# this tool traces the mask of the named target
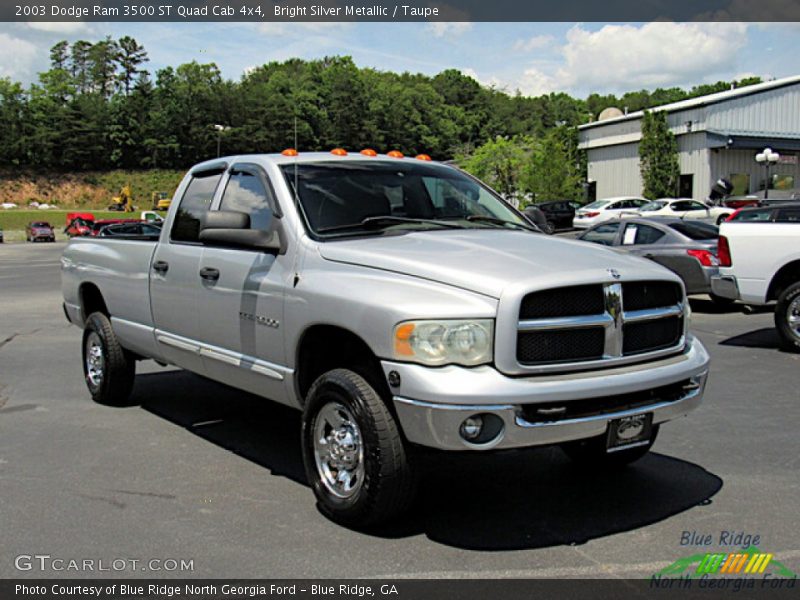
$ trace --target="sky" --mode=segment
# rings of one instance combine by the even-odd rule
[[[459,69],[484,84],[529,96],[561,91],[582,98],[591,93],[613,93],[673,86],[685,87],[754,75],[771,79],[800,74],[797,55],[800,39],[800,24],[714,23],[234,23],[69,23],[0,23],[0,75],[28,84],[35,81],[39,72],[47,69],[49,48],[61,39],[98,41],[107,35],[117,38],[128,35],[144,45],[149,55],[149,71],[192,61],[217,63],[226,78],[237,80],[249,69],[267,62],[292,58],[314,59],[334,55],[351,55],[358,66],[398,72],[407,71],[432,75],[449,68]]]

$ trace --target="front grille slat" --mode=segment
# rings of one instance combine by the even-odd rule
[[[615,285],[591,284],[537,291],[526,295],[520,304],[518,330],[516,344],[516,357],[519,365],[526,367],[618,359],[676,347],[683,340],[683,290],[679,284],[666,281],[633,281]],[[614,316],[621,288],[622,318],[615,320]],[[620,346],[618,335],[623,338]]]

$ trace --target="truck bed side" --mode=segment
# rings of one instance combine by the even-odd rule
[[[148,357],[159,358],[153,333],[154,327],[150,301],[149,284],[150,265],[158,242],[145,240],[124,240],[105,238],[82,237],[72,239],[62,255],[62,288],[67,315],[71,322],[82,327],[88,312],[98,308],[97,299],[102,297],[102,303],[111,317],[114,329],[124,347]]]

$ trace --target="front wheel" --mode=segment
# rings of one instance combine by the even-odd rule
[[[96,311],[87,318],[83,336],[83,367],[87,386],[95,402],[112,406],[126,406],[133,387],[135,373],[135,358],[120,345],[107,316]]]
[[[796,282],[785,289],[779,296],[774,315],[775,325],[781,339],[782,347],[788,351],[800,353],[800,282]]]
[[[606,449],[606,436],[604,435],[584,440],[579,440],[562,444],[561,448],[572,461],[583,467],[595,469],[611,469],[620,468],[638,460],[647,454],[655,442],[659,429],[659,425],[653,425],[650,439],[646,445],[609,453]]]
[[[345,369],[336,369],[323,374],[312,386],[308,394],[302,421],[302,447],[305,470],[321,511],[333,520],[347,526],[362,528],[387,521],[405,511],[413,500],[416,486],[404,443],[394,418],[374,388],[360,375]]]

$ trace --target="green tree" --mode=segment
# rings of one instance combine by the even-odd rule
[[[485,182],[506,198],[514,198],[524,191],[526,186],[524,180],[528,169],[533,157],[535,143],[529,138],[516,137],[511,139],[499,136],[477,148],[471,156],[462,158],[458,161],[464,169]]]
[[[670,131],[665,111],[659,112],[645,111],[642,121],[642,137],[639,145],[640,167],[641,175],[643,180],[645,197],[652,199],[673,196],[677,193],[680,171],[679,167],[677,143],[674,134]]]
[[[118,44],[118,60],[121,71],[119,75],[119,82],[126,95],[129,94],[137,78],[141,72],[140,66],[149,60],[145,48],[138,43],[133,37],[126,36],[119,39]]]

